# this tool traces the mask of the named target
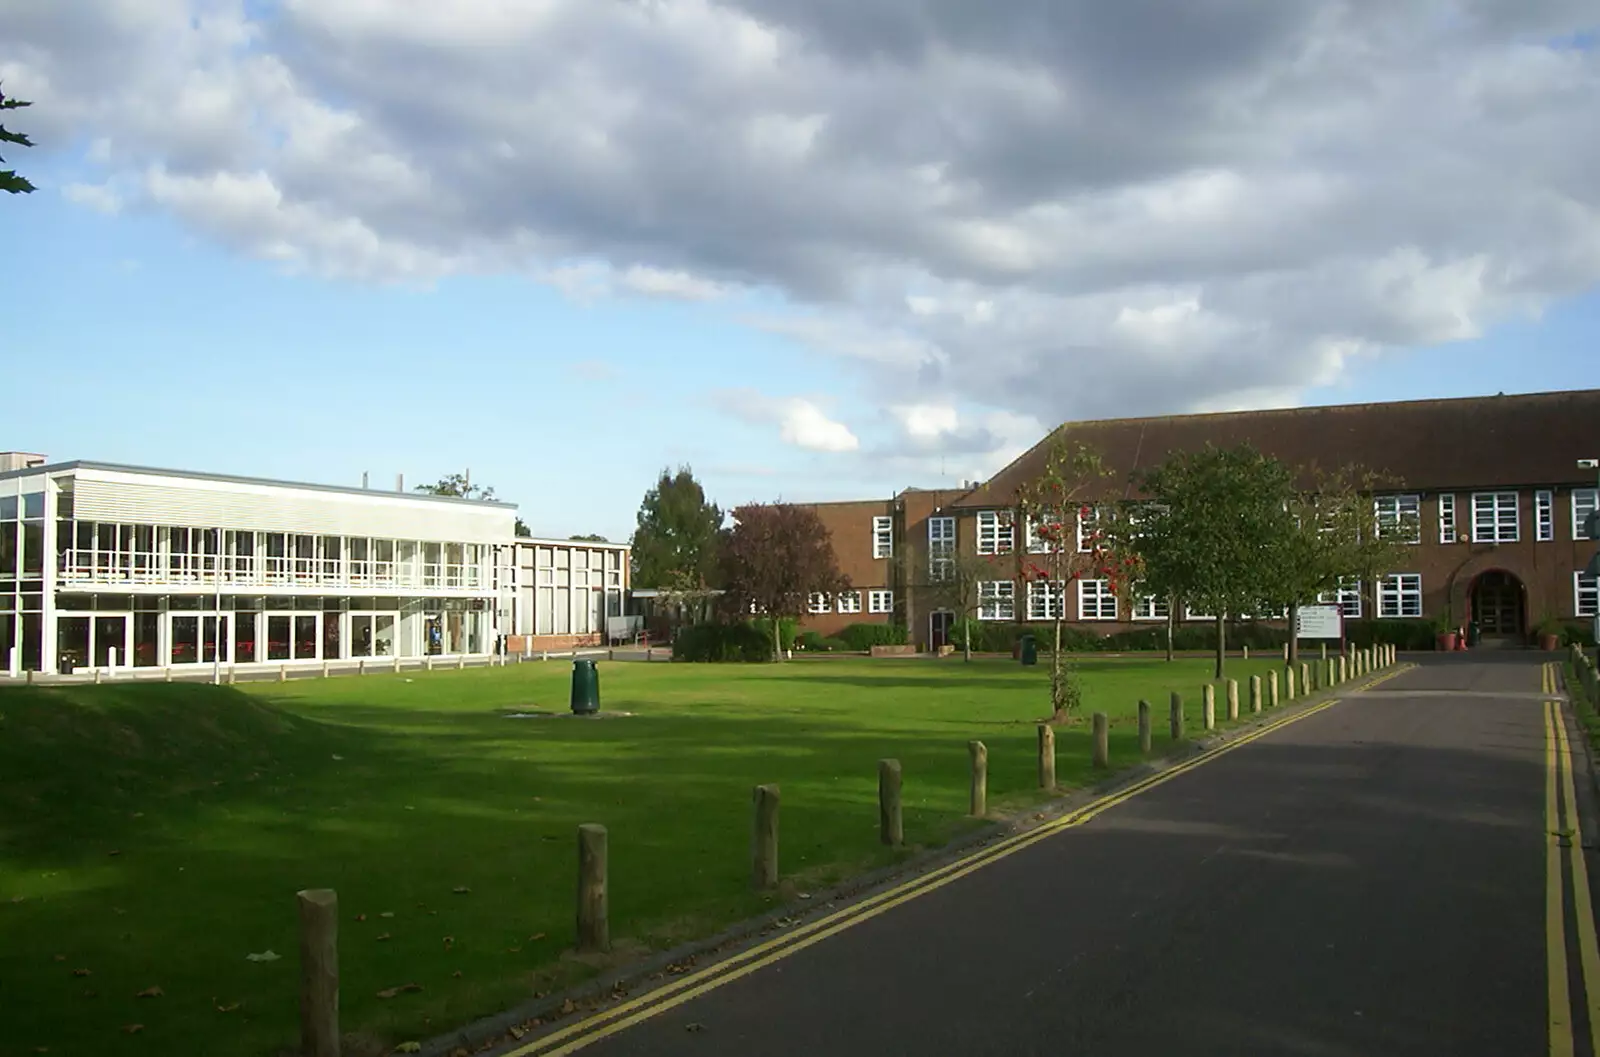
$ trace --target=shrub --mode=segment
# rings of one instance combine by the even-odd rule
[[[1393,644],[1404,650],[1433,650],[1436,634],[1434,621],[1423,619],[1371,619],[1346,620],[1345,628],[1347,641],[1358,648],[1364,648],[1378,642]]]
[[[673,660],[688,662],[764,662],[772,660],[772,645],[769,626],[764,632],[750,621],[730,624],[709,623],[689,626],[680,629],[673,641]]]
[[[792,617],[784,617],[780,619],[779,631],[781,643],[780,648],[790,650],[794,648],[799,621]],[[748,623],[762,633],[769,644],[772,640],[772,626],[771,619],[766,617],[758,617]]]
[[[1561,630],[1562,646],[1579,645],[1587,648],[1595,646],[1594,627],[1592,620],[1565,621]]]
[[[867,652],[875,645],[904,645],[907,641],[907,631],[903,625],[884,623],[854,623],[847,626],[839,632],[837,637],[847,643],[849,649],[861,652]]]
[[[799,633],[795,639],[797,648],[813,651],[822,649],[824,638],[821,633],[813,630],[807,630]]]
[[[827,637],[819,640],[816,649],[826,652],[853,652],[853,648],[849,642],[837,637]]]

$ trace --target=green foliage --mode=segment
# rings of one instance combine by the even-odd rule
[[[721,550],[726,592],[724,603],[730,613],[752,612],[774,617],[797,616],[806,611],[812,593],[833,596],[849,588],[849,581],[839,569],[830,533],[814,507],[780,503],[743,505],[733,512],[734,526],[724,537]]]
[[[452,473],[434,483],[416,485],[414,490],[425,494],[485,501],[496,501],[495,488],[472,484],[466,474]]]
[[[11,194],[30,193],[36,189],[32,183],[12,170],[0,170],[0,190]],[[0,123],[0,143],[8,143],[26,147],[34,146],[32,142],[25,134],[9,130]],[[31,102],[6,97],[0,91],[0,111],[18,109],[32,106]],[[0,162],[4,161],[4,157],[0,157]]]
[[[838,638],[847,643],[850,649],[861,652],[868,652],[873,646],[892,645],[905,645],[908,640],[906,628],[902,625],[889,623],[862,623],[849,624],[838,633]]]
[[[706,623],[686,626],[678,630],[672,644],[673,660],[692,663],[723,662],[761,663],[772,660],[772,640],[770,632],[757,628],[752,621],[732,623]]]
[[[1588,648],[1593,648],[1596,644],[1593,632],[1593,622],[1589,619],[1563,621],[1559,631],[1562,646],[1578,645]]]
[[[606,543],[610,541],[605,536],[598,534],[584,534],[580,535],[572,535],[567,538],[571,541]]]
[[[798,631],[799,620],[794,617],[781,617],[778,623],[778,649],[789,650],[794,648]],[[773,641],[773,626],[771,618],[759,617],[746,622],[766,636],[770,651]]]
[[[819,650],[824,637],[820,632],[813,630],[806,630],[798,633],[795,640],[796,648],[807,650]]]
[[[719,507],[707,501],[702,487],[686,464],[673,473],[663,468],[655,486],[645,493],[638,512],[632,542],[633,583],[638,587],[694,590],[718,585],[718,550],[724,515]]]
[[[1347,641],[1357,648],[1364,648],[1378,642],[1395,645],[1401,650],[1429,650],[1434,648],[1437,631],[1433,620],[1422,619],[1364,619],[1346,620],[1345,625]]]
[[[515,520],[514,529],[515,536],[522,538],[528,538],[532,536],[531,529],[519,515]]]

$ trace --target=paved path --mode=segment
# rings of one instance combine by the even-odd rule
[[[830,936],[713,987],[629,1025],[582,1029],[560,1041],[512,1050],[525,1055],[851,1055],[1238,1055],[1507,1057],[1551,1053],[1592,1054],[1585,982],[1600,993],[1600,958],[1577,936],[1589,903],[1557,831],[1576,826],[1547,823],[1548,800],[1567,785],[1551,767],[1565,756],[1546,714],[1543,656],[1440,657],[1143,791],[1093,817]],[[1570,724],[1581,809],[1592,814],[1583,751]]]

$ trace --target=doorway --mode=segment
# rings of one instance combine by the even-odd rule
[[[321,638],[322,613],[289,612],[265,613],[267,650],[265,659],[269,661],[314,660],[319,658],[318,650]]]
[[[1474,582],[1471,597],[1471,619],[1478,624],[1481,635],[1485,637],[1522,639],[1526,633],[1525,588],[1519,578],[1501,569],[1482,573]]]
[[[930,623],[929,646],[931,652],[936,652],[941,648],[950,644],[950,636],[954,620],[954,614],[946,610],[940,610],[930,613]]]
[[[171,665],[217,662],[232,663],[231,614],[211,614],[188,612],[168,613],[167,640]]]

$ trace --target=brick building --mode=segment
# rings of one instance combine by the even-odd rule
[[[837,599],[816,598],[804,625],[827,634],[853,622],[899,622],[920,646],[946,642],[955,615],[939,603],[934,583],[942,561],[955,552],[979,556],[994,568],[994,579],[981,583],[979,620],[1012,623],[1049,619],[1052,605],[1064,604],[1067,620],[1109,631],[1166,622],[1166,606],[1156,598],[1122,604],[1094,579],[1068,586],[1060,601],[1019,575],[1028,545],[1013,515],[1019,487],[1039,474],[1056,433],[1098,451],[1113,474],[1090,499],[1107,503],[1134,497],[1131,480],[1177,451],[1247,443],[1293,467],[1360,465],[1395,482],[1373,498],[1375,517],[1389,511],[1416,515],[1418,527],[1411,559],[1376,583],[1352,584],[1338,596],[1349,617],[1438,618],[1457,626],[1476,620],[1486,640],[1520,644],[1546,616],[1568,621],[1600,614],[1600,590],[1582,571],[1598,549],[1584,522],[1597,506],[1597,471],[1579,467],[1580,460],[1600,459],[1600,389],[1568,392],[1067,423],[986,482],[955,490],[909,490],[883,500],[812,504],[831,533],[840,564],[854,588]],[[1180,621],[1209,619],[1186,611]]]

